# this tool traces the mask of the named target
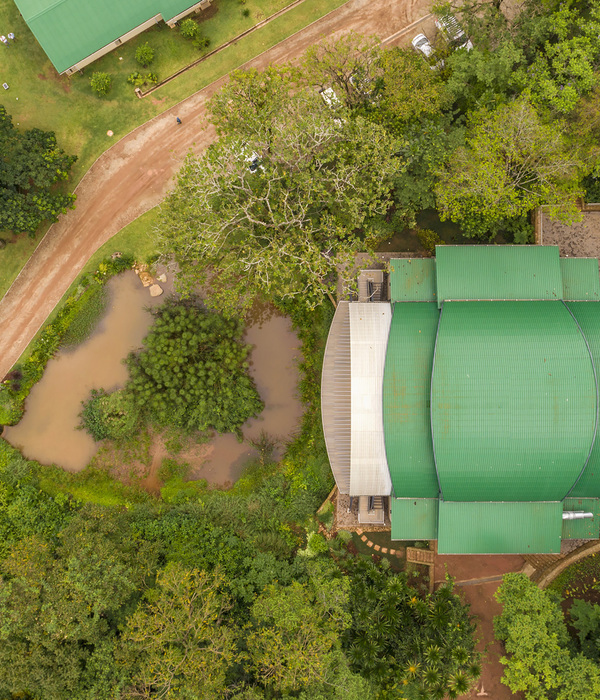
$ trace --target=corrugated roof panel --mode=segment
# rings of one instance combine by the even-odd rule
[[[324,355],[321,382],[321,410],[325,442],[332,471],[340,493],[349,495],[351,464],[351,358],[350,335],[349,302],[341,301],[338,305],[330,328]]]
[[[595,516],[591,519],[563,520],[562,527],[562,539],[598,539],[600,535],[600,501],[596,498],[566,498],[563,503],[563,511],[575,511],[592,512]]]
[[[566,496],[580,474],[592,444],[596,421],[596,385],[592,363],[584,338],[563,302],[497,302],[445,302],[441,311],[432,382],[432,418],[434,451],[443,497],[446,501],[503,501],[560,500]]]
[[[600,382],[600,303],[580,302],[567,302],[567,307],[572,312],[588,342],[596,368],[597,378]],[[578,497],[600,497],[600,437],[597,433],[595,442],[586,468],[569,496]]]
[[[390,298],[391,302],[402,301],[421,301],[428,302],[436,300],[436,264],[433,258],[423,259],[391,259],[390,264]]]
[[[563,506],[561,502],[457,502],[439,501],[438,554],[542,554],[559,553],[561,546],[562,516]]]
[[[406,499],[391,498],[391,540],[428,540],[437,539],[438,526],[438,498],[418,498]]]
[[[600,280],[598,259],[594,258],[560,258],[560,264],[563,283],[563,299],[571,301],[596,301],[600,300]]]
[[[445,245],[436,247],[437,293],[438,305],[446,300],[559,300],[563,298],[562,280],[559,259],[559,250],[557,246],[513,246],[509,245],[487,246],[452,246]]]
[[[389,495],[391,491],[391,481],[386,459],[383,426],[383,409],[382,400],[384,365],[389,331],[392,318],[391,306],[387,303],[351,303],[349,307],[351,348],[351,456],[350,495]]]
[[[15,0],[16,4],[29,27],[57,70],[62,72],[160,13],[164,20],[168,20],[196,4],[191,0],[115,0],[104,0],[100,2],[92,2],[88,0]]]
[[[383,416],[387,459],[391,475],[395,496],[418,497],[437,497],[439,491],[433,456],[429,402],[432,363],[439,313],[438,306],[434,303],[398,303],[394,305],[394,312],[389,337],[383,387]]]

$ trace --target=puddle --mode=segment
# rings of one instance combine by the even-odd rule
[[[143,288],[134,272],[129,271],[115,277],[106,284],[109,297],[106,313],[92,337],[72,350],[61,351],[48,364],[41,380],[33,388],[26,401],[24,418],[15,426],[5,428],[3,437],[14,446],[19,448],[26,457],[47,464],[54,463],[70,471],[79,471],[85,467],[97,451],[98,445],[85,431],[77,430],[82,401],[88,398],[91,388],[103,388],[110,392],[127,381],[127,371],[122,361],[130,351],[139,347],[153,319],[144,308],[159,305],[162,299],[150,297],[148,289]]]
[[[81,471],[89,462],[100,447],[85,431],[77,430],[82,401],[88,398],[91,388],[102,388],[111,391],[125,383],[128,374],[122,361],[130,351],[141,346],[152,320],[144,308],[162,303],[161,297],[152,299],[132,271],[111,279],[107,286],[109,297],[108,311],[93,336],[75,349],[61,352],[48,363],[44,376],[32,390],[26,402],[24,417],[18,425],[5,428],[3,437],[29,458],[44,464],[56,464],[70,471]],[[284,442],[299,424],[303,409],[297,397],[298,372],[297,363],[300,356],[300,344],[288,318],[273,312],[269,307],[261,307],[250,321],[245,340],[253,347],[250,357],[250,370],[265,405],[264,411],[258,418],[248,421],[242,428],[245,439],[258,439],[262,431],[281,440],[275,455],[281,456]],[[189,478],[203,478],[214,484],[227,485],[237,480],[249,458],[257,453],[247,442],[239,443],[233,434],[219,435],[196,452],[196,459],[189,460],[194,469]]]

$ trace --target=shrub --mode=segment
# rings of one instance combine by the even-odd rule
[[[210,42],[208,38],[202,36],[201,30],[197,23],[192,19],[189,18],[180,23],[180,33],[186,38],[192,40],[193,46],[201,50],[209,46]]]
[[[210,44],[210,40],[206,37],[205,37],[200,34],[196,37],[192,43],[194,47],[200,50],[207,48]]]
[[[426,252],[430,255],[435,254],[435,245],[444,245],[445,243],[435,231],[428,229],[417,229],[416,233],[419,240]]]
[[[94,72],[90,80],[91,89],[100,96],[104,96],[108,94],[112,86],[112,79],[110,75],[104,72]]]
[[[155,55],[154,49],[146,42],[138,47],[135,53],[135,57],[137,62],[143,67],[147,67],[153,62]]]
[[[127,81],[128,83],[132,84],[136,87],[142,87],[145,85],[150,84],[152,85],[158,83],[158,76],[154,73],[150,72],[146,74],[142,74],[136,70],[128,76]]]
[[[117,440],[130,437],[136,432],[139,422],[139,412],[134,405],[131,395],[123,390],[118,390],[109,394],[102,390],[92,390],[90,399],[83,404],[84,407],[80,415],[82,420],[82,426],[97,442],[107,438]]]
[[[193,19],[189,18],[184,20],[179,24],[180,32],[182,36],[188,39],[195,39],[200,33],[200,29],[197,23]]]
[[[329,548],[326,539],[319,533],[314,533],[310,535],[308,542],[308,547],[311,552],[315,554],[323,554],[327,553]]]
[[[242,15],[245,17],[249,17],[250,13],[250,12],[249,8],[244,8],[242,11]]]

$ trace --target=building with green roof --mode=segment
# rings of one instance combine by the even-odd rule
[[[171,26],[190,13],[210,6],[210,0],[195,2],[187,0],[105,0],[101,2],[90,0],[14,0],[28,26],[59,73],[69,75],[91,63],[162,20]]]
[[[330,461],[340,493],[369,503],[358,512],[366,514],[389,497],[392,540],[437,540],[439,553],[559,553],[562,539],[592,539],[600,537],[600,441],[598,435],[600,348],[600,278],[596,259],[560,259],[557,246],[438,246],[435,260],[390,260],[389,302],[341,302],[332,323],[326,350],[322,382],[323,424]]]

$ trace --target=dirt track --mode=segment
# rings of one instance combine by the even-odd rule
[[[187,150],[199,152],[215,139],[214,129],[205,122],[205,102],[225,82],[223,78],[198,92],[130,133],[102,155],[85,175],[77,189],[77,208],[62,217],[58,223],[52,226],[11,288],[0,302],[0,379],[10,370],[92,254],[122,228],[163,199]],[[388,0],[351,0],[344,5],[247,63],[245,67],[262,67],[295,59],[309,46],[325,36],[339,35],[352,30],[389,39],[389,43],[399,43],[421,30],[420,18],[427,16],[430,0],[408,0],[391,4]],[[180,116],[184,123],[177,127],[176,116]],[[408,32],[401,32],[414,24]]]

